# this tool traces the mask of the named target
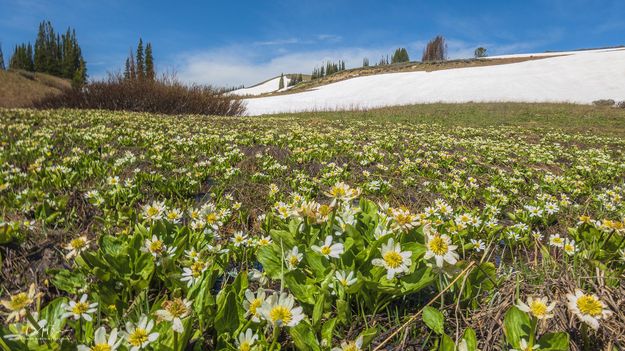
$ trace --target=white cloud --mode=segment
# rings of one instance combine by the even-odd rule
[[[262,53],[249,46],[245,47],[240,45],[204,52],[181,54],[177,61],[181,63],[177,69],[177,75],[181,80],[190,83],[210,84],[216,86],[234,86],[242,84],[249,86],[284,73],[300,73],[309,74],[313,68],[326,61],[344,60],[347,67],[357,67],[361,65],[363,57],[368,57],[372,63],[376,61],[382,56],[391,52],[389,48],[380,49],[376,48],[346,48],[322,50],[314,50],[278,52],[269,59],[261,60]]]
[[[345,60],[347,68],[360,67],[364,57],[369,58],[371,64],[375,64],[382,57],[390,56],[397,47],[407,47],[411,60],[419,60],[427,42],[422,40],[403,45],[370,48],[350,47],[331,49],[302,50],[296,51],[280,47],[298,39],[285,39],[263,42],[257,42],[247,45],[236,45],[204,51],[184,53],[175,58],[177,77],[188,83],[209,84],[215,86],[250,86],[284,73],[300,73],[309,74],[313,68],[319,66],[326,61]],[[520,53],[526,53],[555,40],[561,33],[555,31],[551,33],[546,33],[545,37],[538,40],[503,44],[467,41],[451,38],[447,40],[448,48],[449,59],[472,58],[475,48],[482,46],[487,48],[489,55]],[[337,40],[338,35],[317,35],[318,45],[323,45],[322,40]]]

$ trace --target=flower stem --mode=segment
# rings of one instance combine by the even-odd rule
[[[174,351],[177,351],[178,349],[178,333],[174,331],[173,338],[173,347]]]
[[[529,339],[529,346],[531,349],[534,345],[536,337],[538,319],[536,317],[532,317],[531,324]]]
[[[272,343],[269,349],[270,351],[273,350],[277,343],[278,338],[280,333],[280,330],[278,326],[274,326],[273,334],[272,339]]]

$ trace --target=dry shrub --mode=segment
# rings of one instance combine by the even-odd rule
[[[174,115],[186,114],[223,115],[225,116],[242,115],[245,111],[245,107],[242,101],[226,94],[209,86],[197,85],[187,85],[180,82],[173,76],[164,76],[157,80],[131,80],[125,79],[119,75],[110,75],[107,79],[89,83],[81,89],[67,89],[57,96],[47,96],[33,103],[38,108],[66,108],[118,110],[155,113]]]
[[[429,41],[423,53],[422,60],[424,62],[439,61],[443,61],[447,59],[447,45],[444,37],[440,35]]]

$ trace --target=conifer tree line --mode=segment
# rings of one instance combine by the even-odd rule
[[[45,73],[64,78],[71,79],[74,86],[81,86],[86,82],[87,76],[87,72],[86,63],[82,55],[82,52],[77,40],[76,34],[74,29],[68,28],[64,34],[57,33],[56,34],[50,21],[42,21],[39,26],[37,37],[35,41],[34,47],[29,43],[24,43],[16,46],[13,54],[9,62],[9,68]]]
[[[6,69],[4,61],[4,57],[3,55],[1,43],[0,44],[0,70],[4,70]]]
[[[337,62],[329,62],[331,61],[326,62],[325,66],[322,65],[320,68],[314,68],[310,79],[316,79],[331,75],[337,72],[345,70],[345,61],[340,60]]]
[[[408,53],[406,49],[407,48],[398,48],[393,54],[391,58],[391,63],[397,63],[408,62],[410,61]]]
[[[152,81],[156,78],[152,47],[151,43],[147,43],[144,50],[142,38],[140,38],[137,47],[136,56],[131,48],[128,58],[127,58],[125,63],[124,78],[126,80],[148,80]]]
[[[288,83],[287,86],[290,87],[295,85],[303,81],[303,77],[301,73],[299,74],[290,76],[289,78],[290,78]]]

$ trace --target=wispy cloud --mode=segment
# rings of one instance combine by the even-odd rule
[[[171,62],[177,62],[175,69],[179,78],[188,83],[209,84],[217,86],[237,86],[242,84],[249,86],[284,73],[308,73],[325,61],[345,60],[347,68],[361,66],[363,58],[367,57],[373,65],[382,57],[390,56],[397,47],[406,47],[412,60],[419,60],[427,41],[421,40],[412,42],[407,45],[394,45],[382,47],[347,47],[332,49],[305,49],[299,48],[291,50],[284,48],[267,50],[270,45],[283,45],[294,41],[285,39],[258,43],[251,45],[240,44],[209,50],[183,53],[172,58]],[[472,57],[475,49],[480,46],[487,47],[489,55],[493,55],[531,52],[558,39],[561,34],[557,29],[543,34],[541,39],[505,43],[466,40],[451,38],[447,40],[449,59],[455,59]]]
[[[250,51],[248,46],[245,50],[242,44],[204,52],[189,53],[180,55],[175,60],[180,63],[176,69],[178,77],[186,82],[193,83],[210,84],[218,86],[230,86],[244,84],[248,86],[278,75],[282,73],[308,73],[325,61],[345,60],[348,67],[355,67],[361,65],[364,57],[370,58],[373,63],[380,57],[390,52],[390,48],[356,48],[350,47],[337,49],[305,50],[301,51],[280,53],[267,59],[262,59],[263,53]]]
[[[263,46],[285,45],[294,44],[299,44],[303,42],[300,39],[296,38],[289,38],[287,39],[280,39],[265,41],[258,41],[253,43],[254,45]]]

